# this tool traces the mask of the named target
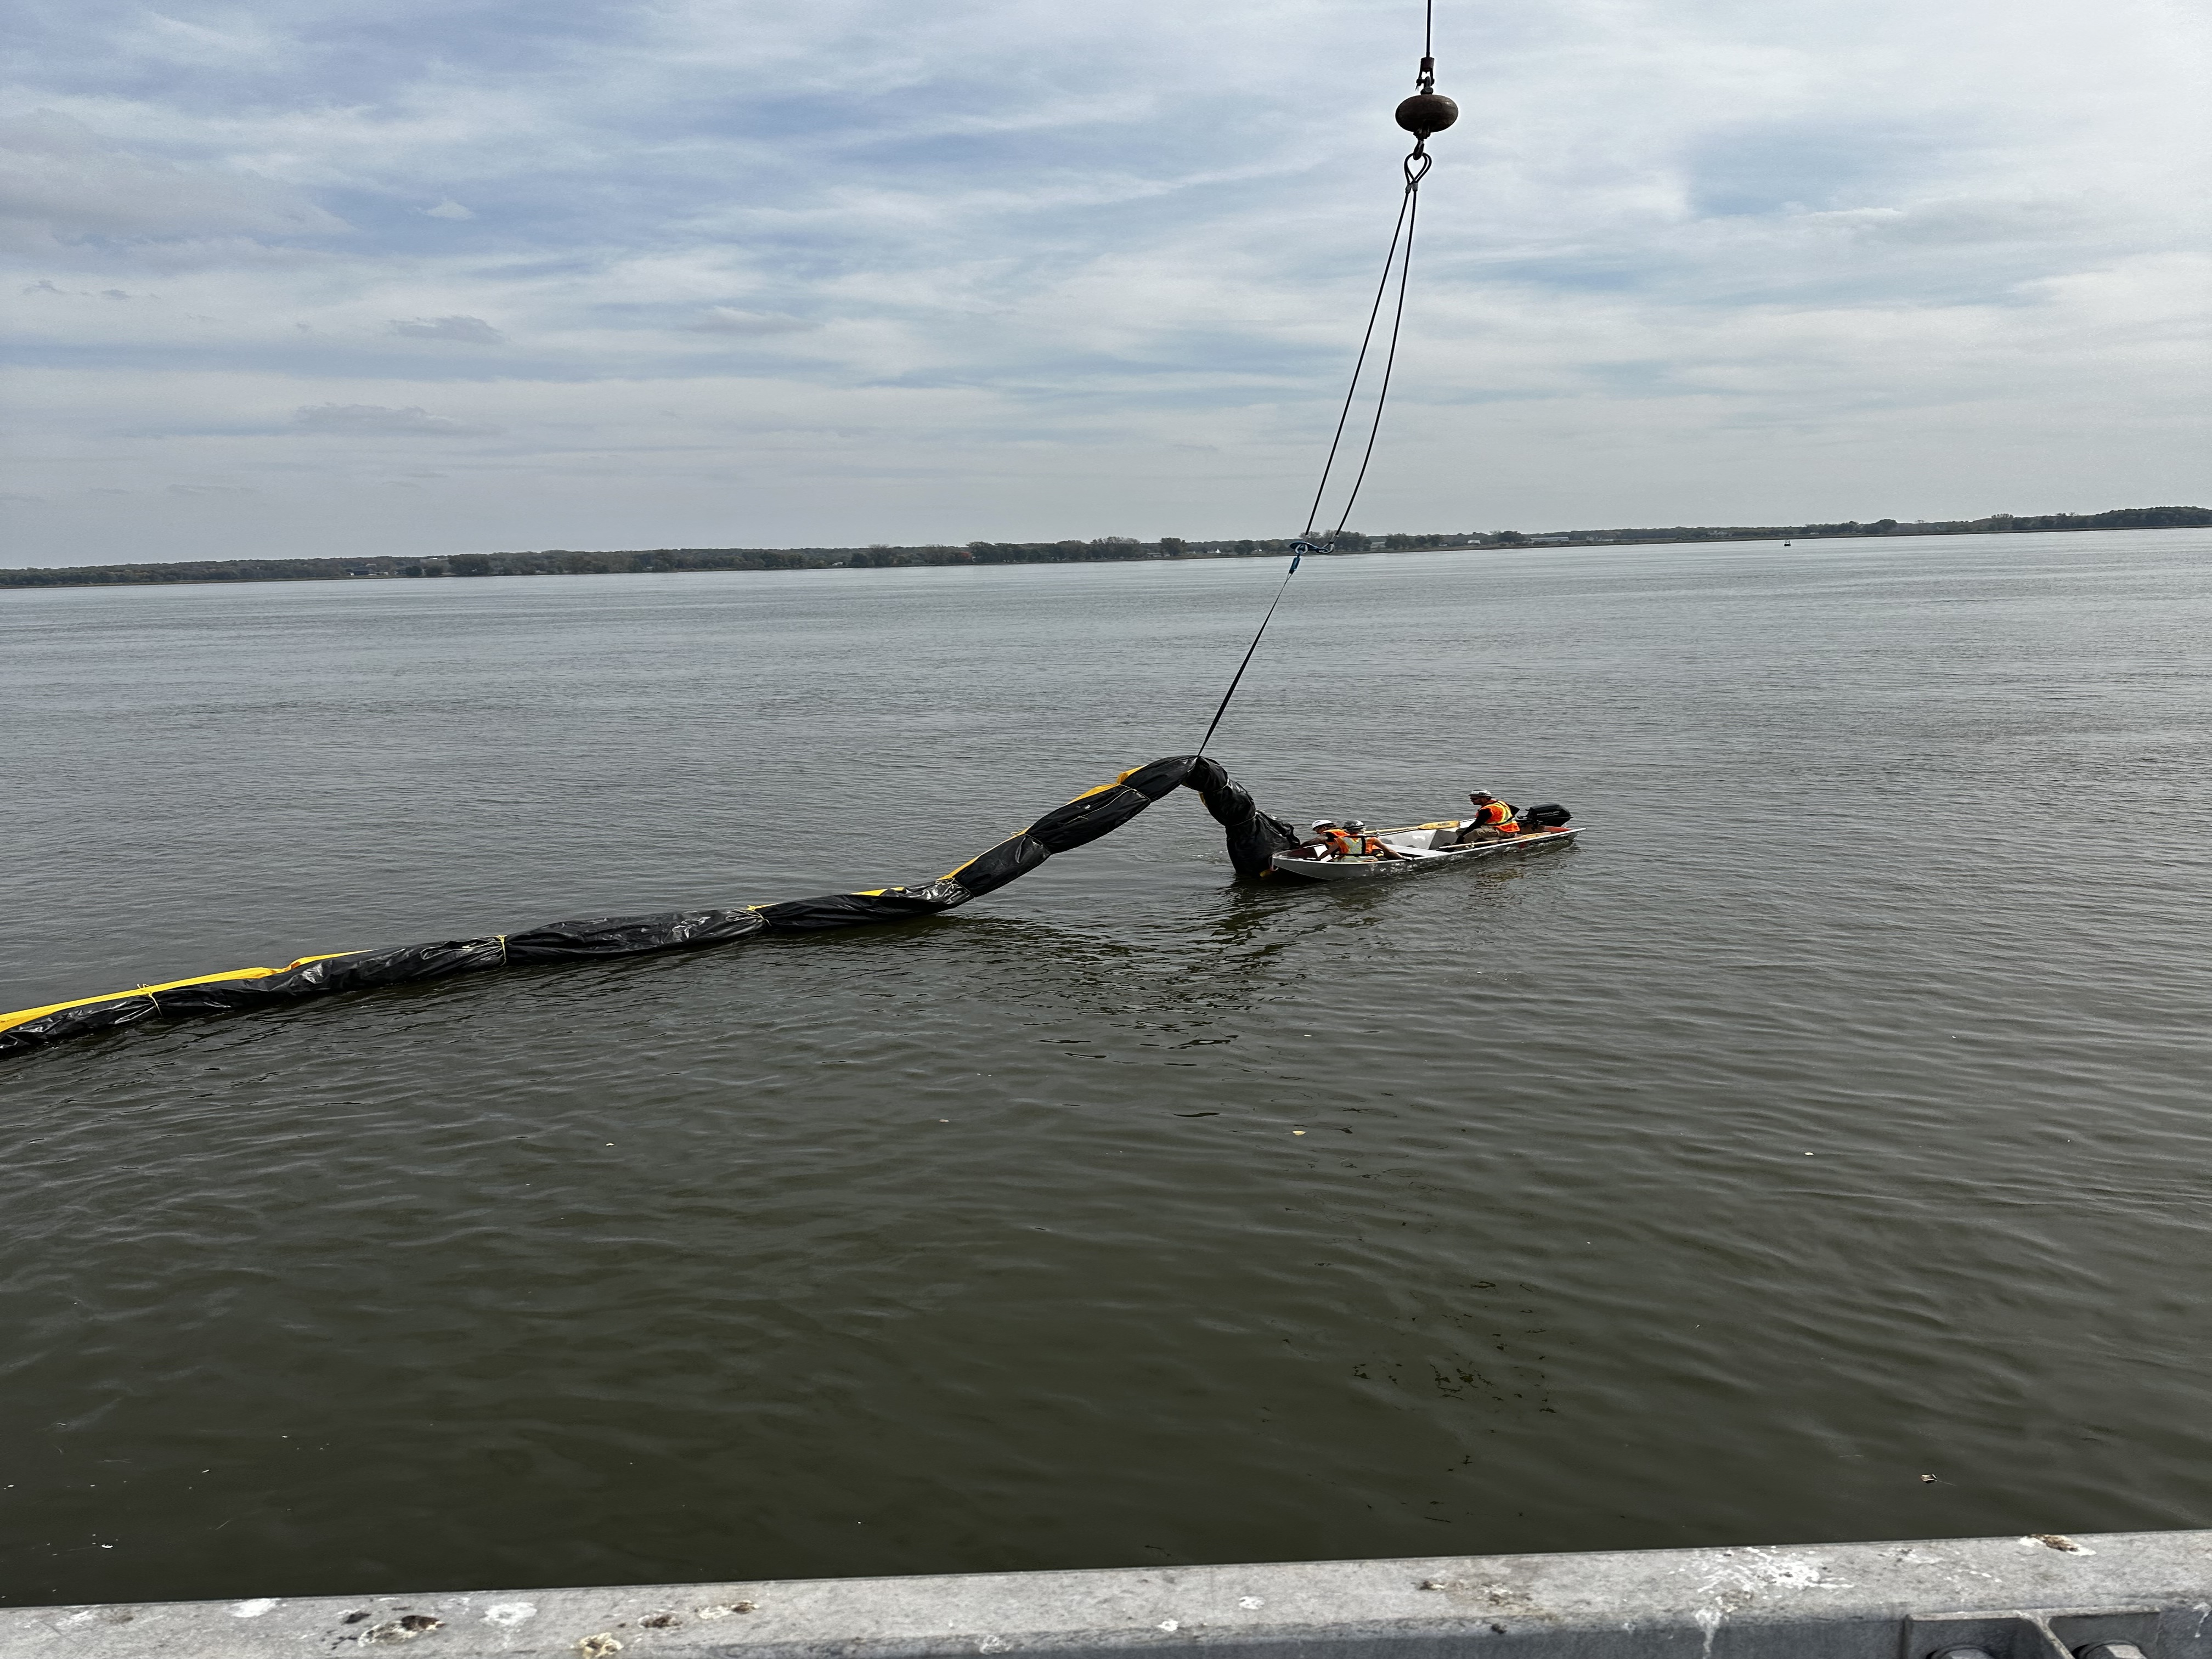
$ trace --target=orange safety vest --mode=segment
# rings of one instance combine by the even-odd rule
[[[1494,800],[1478,806],[1475,823],[1480,827],[1505,827],[1512,819],[1512,809],[1506,804],[1500,801]]]
[[[1340,858],[1356,857],[1363,850],[1360,839],[1340,830],[1332,829],[1322,832],[1328,848],[1332,855]]]

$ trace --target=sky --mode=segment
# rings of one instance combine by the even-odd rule
[[[8,333],[4,564],[551,548],[830,545],[1297,532],[1396,212],[1401,135],[1389,119],[1419,57],[1419,0],[941,0],[925,7],[880,0],[17,0],[0,134]],[[2212,21],[2185,0],[1436,0],[1438,82],[1464,113],[1435,141],[1390,414],[1352,527],[1382,532],[1960,517],[2212,502],[2204,434]]]

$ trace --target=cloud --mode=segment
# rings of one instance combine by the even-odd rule
[[[0,270],[41,301],[19,308],[60,441],[107,477],[143,476],[142,438],[190,434],[196,468],[260,466],[272,428],[327,441],[289,447],[301,490],[334,501],[362,485],[343,533],[363,538],[639,544],[808,544],[1105,533],[1246,534],[1278,521],[1326,440],[1395,206],[1401,138],[1389,119],[1416,49],[1388,15],[1358,1],[957,4],[669,0],[646,7],[335,9],[313,0],[162,13],[18,0],[35,27],[10,68],[35,115],[0,128],[16,181],[0,213],[21,255]],[[1438,8],[1440,68],[1466,113],[1436,142],[1393,406],[1360,517],[1371,527],[1929,514],[2190,499],[2205,491],[2192,401],[2202,397],[2205,157],[2195,68],[2205,14],[2156,0],[1560,0],[1540,8]],[[349,444],[490,434],[506,428],[496,458],[440,445],[453,471],[417,518],[358,477]],[[87,558],[134,544],[141,499],[40,553]],[[232,546],[291,544],[288,488],[267,485],[267,528],[228,525]],[[1279,90],[1329,77],[1328,100],[1222,97],[1218,64],[1234,58],[1242,83]]]
[[[196,496],[253,495],[260,493],[249,487],[234,485],[172,483],[167,487],[167,493],[178,495]]]
[[[394,319],[389,324],[392,333],[412,337],[447,340],[481,344],[505,344],[506,336],[482,319],[463,315],[451,315],[437,319]]]
[[[129,150],[70,115],[49,108],[0,123],[0,245],[28,252],[81,244],[98,239],[175,240],[246,234],[284,237],[343,232],[345,224],[290,184],[216,166],[185,164]]]
[[[313,433],[354,435],[454,437],[497,434],[503,429],[495,426],[473,425],[429,414],[419,405],[397,408],[374,405],[328,404],[299,408],[293,418],[296,428]]]
[[[752,312],[720,306],[711,307],[684,327],[691,331],[755,336],[802,331],[817,325],[787,313]]]
[[[157,296],[143,294],[135,295],[121,289],[111,288],[95,292],[88,289],[64,289],[58,286],[50,279],[43,279],[23,288],[21,291],[26,296],[45,294],[62,297],[101,298],[118,301],[150,299]]]

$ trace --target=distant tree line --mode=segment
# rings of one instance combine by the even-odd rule
[[[1900,522],[1893,519],[1790,526],[1675,526],[1555,532],[1533,536],[1509,531],[1494,533],[1490,541],[1510,544],[1569,542],[1599,544],[1714,540],[1751,540],[2033,532],[2200,526],[2212,525],[2212,509],[2191,507],[2160,507],[2117,509],[2093,514],[1993,515],[1978,520]]]
[[[0,569],[0,587],[365,579],[405,579],[1089,562],[1284,555],[1300,544],[1293,538],[1188,540],[1169,536],[1151,544],[1120,536],[1086,540],[848,548],[750,549],[664,549],[624,551],[538,550],[416,557],[379,556],[338,558],[246,559]],[[2212,509],[2191,507],[2120,508],[2094,514],[1996,515],[1973,520],[1902,522],[1893,520],[1767,526],[1681,526],[1528,533],[1515,531],[1366,534],[1347,531],[1334,539],[1340,553],[1467,547],[1528,547],[2131,529],[2212,526]]]

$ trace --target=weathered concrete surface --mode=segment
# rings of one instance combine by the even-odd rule
[[[1978,1644],[1997,1659],[2058,1659],[2097,1639],[2134,1640],[2151,1659],[2212,1659],[2212,1531],[1667,1551],[288,1599],[0,1610],[0,1659],[243,1659],[404,1649],[411,1659],[473,1659],[477,1656],[654,1659],[937,1659],[941,1655],[1121,1658],[1139,1650],[1172,1659],[1197,1648],[1224,1659],[1923,1659],[1960,1642]]]

